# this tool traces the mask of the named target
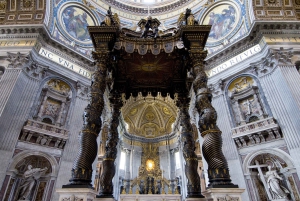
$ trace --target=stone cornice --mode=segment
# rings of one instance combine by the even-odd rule
[[[53,39],[45,26],[41,25],[19,25],[9,26],[5,25],[0,27],[0,39],[4,40],[5,39],[29,39],[35,38],[37,39],[37,43],[35,47],[45,47],[50,50],[64,58],[69,60],[91,71],[94,71],[95,67],[94,61],[90,58],[84,56],[79,53],[72,50],[68,47],[58,42]]]
[[[148,11],[147,6],[143,5],[143,6],[134,5],[130,5],[123,3],[119,1],[113,0],[104,0],[107,4],[120,9],[124,11],[125,12],[129,12],[135,14],[140,14],[147,15],[148,13]],[[193,1],[191,0],[178,0],[174,3],[173,3],[166,5],[159,6],[150,10],[150,14],[155,15],[160,14],[164,14],[167,12],[169,12],[180,9],[181,8],[191,2]]]
[[[299,26],[300,28],[300,22],[290,21],[284,23],[282,22],[272,22],[268,21],[268,22],[261,21],[259,22],[255,22],[251,28],[249,34],[245,36],[245,37],[229,46],[222,49],[207,57],[206,60],[206,69],[208,70],[213,68],[217,66],[227,60],[239,54],[249,48],[259,43],[262,38],[264,34],[300,34]]]
[[[153,138],[149,138],[133,135],[130,134],[125,132],[123,135],[123,137],[129,140],[138,141],[138,142],[147,143],[155,143],[168,140],[168,139],[170,140],[177,137],[176,133],[171,133],[167,135],[162,136]]]

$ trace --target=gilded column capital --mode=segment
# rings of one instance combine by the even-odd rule
[[[99,64],[106,64],[107,60],[108,62],[110,51],[109,53],[108,49],[104,48],[102,49],[100,49],[92,52],[92,56],[95,61]]]
[[[203,62],[207,55],[207,51],[205,50],[200,49],[196,48],[198,49],[193,49],[189,50],[189,54],[193,64],[194,72],[197,75],[198,72],[201,71],[204,66]],[[198,69],[199,68],[201,69]]]

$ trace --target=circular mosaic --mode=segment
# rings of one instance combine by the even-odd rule
[[[208,38],[208,42],[216,42],[222,40],[232,32],[236,26],[239,20],[237,8],[234,4],[230,4],[227,3],[223,4],[219,4],[212,8],[208,10],[204,16],[203,20],[201,24],[208,25],[212,25],[211,30]]]
[[[94,26],[96,25],[95,21],[89,12],[88,12],[81,7],[80,7],[76,5],[71,5],[67,6],[64,6],[61,11],[61,17],[60,22],[61,26],[66,33],[74,39],[80,42],[91,42],[90,36],[88,30],[87,31],[87,26]]]

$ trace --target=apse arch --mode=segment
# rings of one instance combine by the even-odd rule
[[[57,160],[52,156],[46,153],[38,151],[26,150],[19,153],[12,158],[12,161],[9,167],[7,172],[9,172],[13,174],[17,174],[17,170],[16,168],[17,164],[23,160],[24,159],[31,156],[37,156],[42,157],[48,160],[48,161],[51,165],[52,170],[50,176],[53,177],[57,177],[58,169],[59,169]]]
[[[268,149],[263,149],[258,151],[254,151],[250,153],[246,156],[242,165],[242,168],[245,176],[250,174],[250,170],[249,166],[251,166],[251,163],[255,157],[256,157],[263,154],[272,154],[280,158],[285,161],[288,166],[284,168],[287,170],[295,169],[293,161],[289,154],[278,148],[266,148]]]

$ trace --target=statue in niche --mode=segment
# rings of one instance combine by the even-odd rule
[[[252,112],[251,108],[252,110],[252,102],[255,100],[251,100],[247,99],[246,100],[243,104],[245,107],[246,105],[246,115],[250,115]]]
[[[265,175],[267,182],[267,186],[269,191],[270,191],[272,198],[273,199],[287,198],[287,196],[289,193],[288,188],[287,190],[284,186],[280,185],[280,180],[283,180],[283,178],[278,175],[276,171],[277,170],[271,170],[271,166],[268,166],[268,170]]]
[[[59,108],[58,104],[53,104],[49,102],[47,102],[47,107],[45,108],[45,112],[44,112],[45,114],[50,116],[55,117],[59,114],[57,114],[59,109]]]
[[[30,200],[30,196],[34,189],[36,182],[42,175],[44,173],[49,169],[46,167],[42,169],[40,168],[32,168],[32,165],[28,165],[28,170],[25,171],[23,176],[24,178],[24,179],[19,188],[20,189],[19,192],[20,192],[18,198],[20,200]]]
[[[244,119],[242,119],[247,121],[245,122],[249,122],[249,118],[253,116],[260,117],[262,117],[263,113],[262,109],[258,101],[256,94],[253,94],[253,95],[242,101],[238,104],[240,105],[242,114]],[[238,115],[238,111],[237,114],[235,115]],[[257,119],[258,121],[258,118]]]
[[[277,171],[281,170],[287,167],[287,163],[281,158],[275,155],[269,153],[265,153],[257,156],[253,159],[250,166],[248,166],[249,168],[254,169],[258,172],[258,177],[254,179],[255,186],[254,186],[258,191],[258,195],[260,196],[260,200],[264,201],[265,200],[287,199],[287,201],[290,197],[289,193],[290,194],[289,190],[282,185],[281,186],[282,177],[278,175]],[[275,167],[273,171],[271,167]],[[288,186],[288,181],[287,179],[286,183]]]

